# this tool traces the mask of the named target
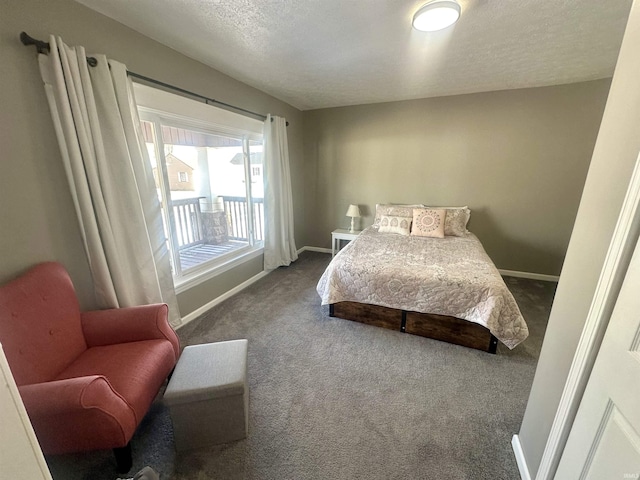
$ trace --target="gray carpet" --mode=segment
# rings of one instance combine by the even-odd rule
[[[149,464],[161,473],[161,479],[193,480],[208,479],[474,479],[519,479],[510,443],[521,423],[555,289],[554,283],[505,278],[529,325],[531,336],[512,352],[500,344],[496,355],[339,319],[328,318],[328,307],[321,307],[314,287],[331,257],[326,254],[305,252],[293,266],[279,269],[178,331],[183,345],[243,338],[249,339],[250,436],[247,440],[175,455],[171,425],[167,410],[158,399],[133,439],[134,471]],[[116,479],[115,464],[109,451],[47,458],[55,480],[87,480]]]

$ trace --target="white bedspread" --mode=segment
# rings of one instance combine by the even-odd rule
[[[483,325],[507,347],[513,348],[528,336],[528,328],[511,293],[475,235],[469,233],[464,237],[429,238],[380,233],[375,226],[366,229],[336,255],[322,276],[317,286],[323,305],[346,301],[358,302],[417,312],[453,316]]]

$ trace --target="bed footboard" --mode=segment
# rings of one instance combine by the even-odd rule
[[[484,351],[495,354],[497,347],[497,339],[485,326],[454,317],[432,314],[426,314],[355,302],[340,302],[330,305],[330,316],[354,321],[380,327],[426,337]]]

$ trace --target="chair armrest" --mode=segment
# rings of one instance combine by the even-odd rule
[[[18,387],[21,397],[39,440],[46,453],[60,453],[77,450],[69,447],[69,443],[90,444],[93,436],[99,435],[91,432],[111,432],[107,436],[110,445],[126,445],[136,428],[137,422],[134,410],[121,395],[114,391],[108,380],[100,374],[26,385]],[[114,448],[109,446],[101,448]]]
[[[84,312],[81,315],[82,326],[86,342],[89,347],[156,339],[165,339],[172,343],[177,361],[180,349],[178,337],[168,321],[168,308],[166,304],[153,304],[140,306]]]
[[[79,377],[20,386],[19,391],[26,408],[30,415],[40,416],[45,415],[57,415],[98,406],[102,409],[106,404],[114,409],[129,408],[127,403],[111,386],[106,377],[98,375]]]

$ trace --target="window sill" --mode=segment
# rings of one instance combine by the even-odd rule
[[[257,246],[249,249],[241,254],[205,270],[192,273],[179,279],[174,279],[175,293],[179,294],[215,277],[240,265],[263,254],[263,246]]]

